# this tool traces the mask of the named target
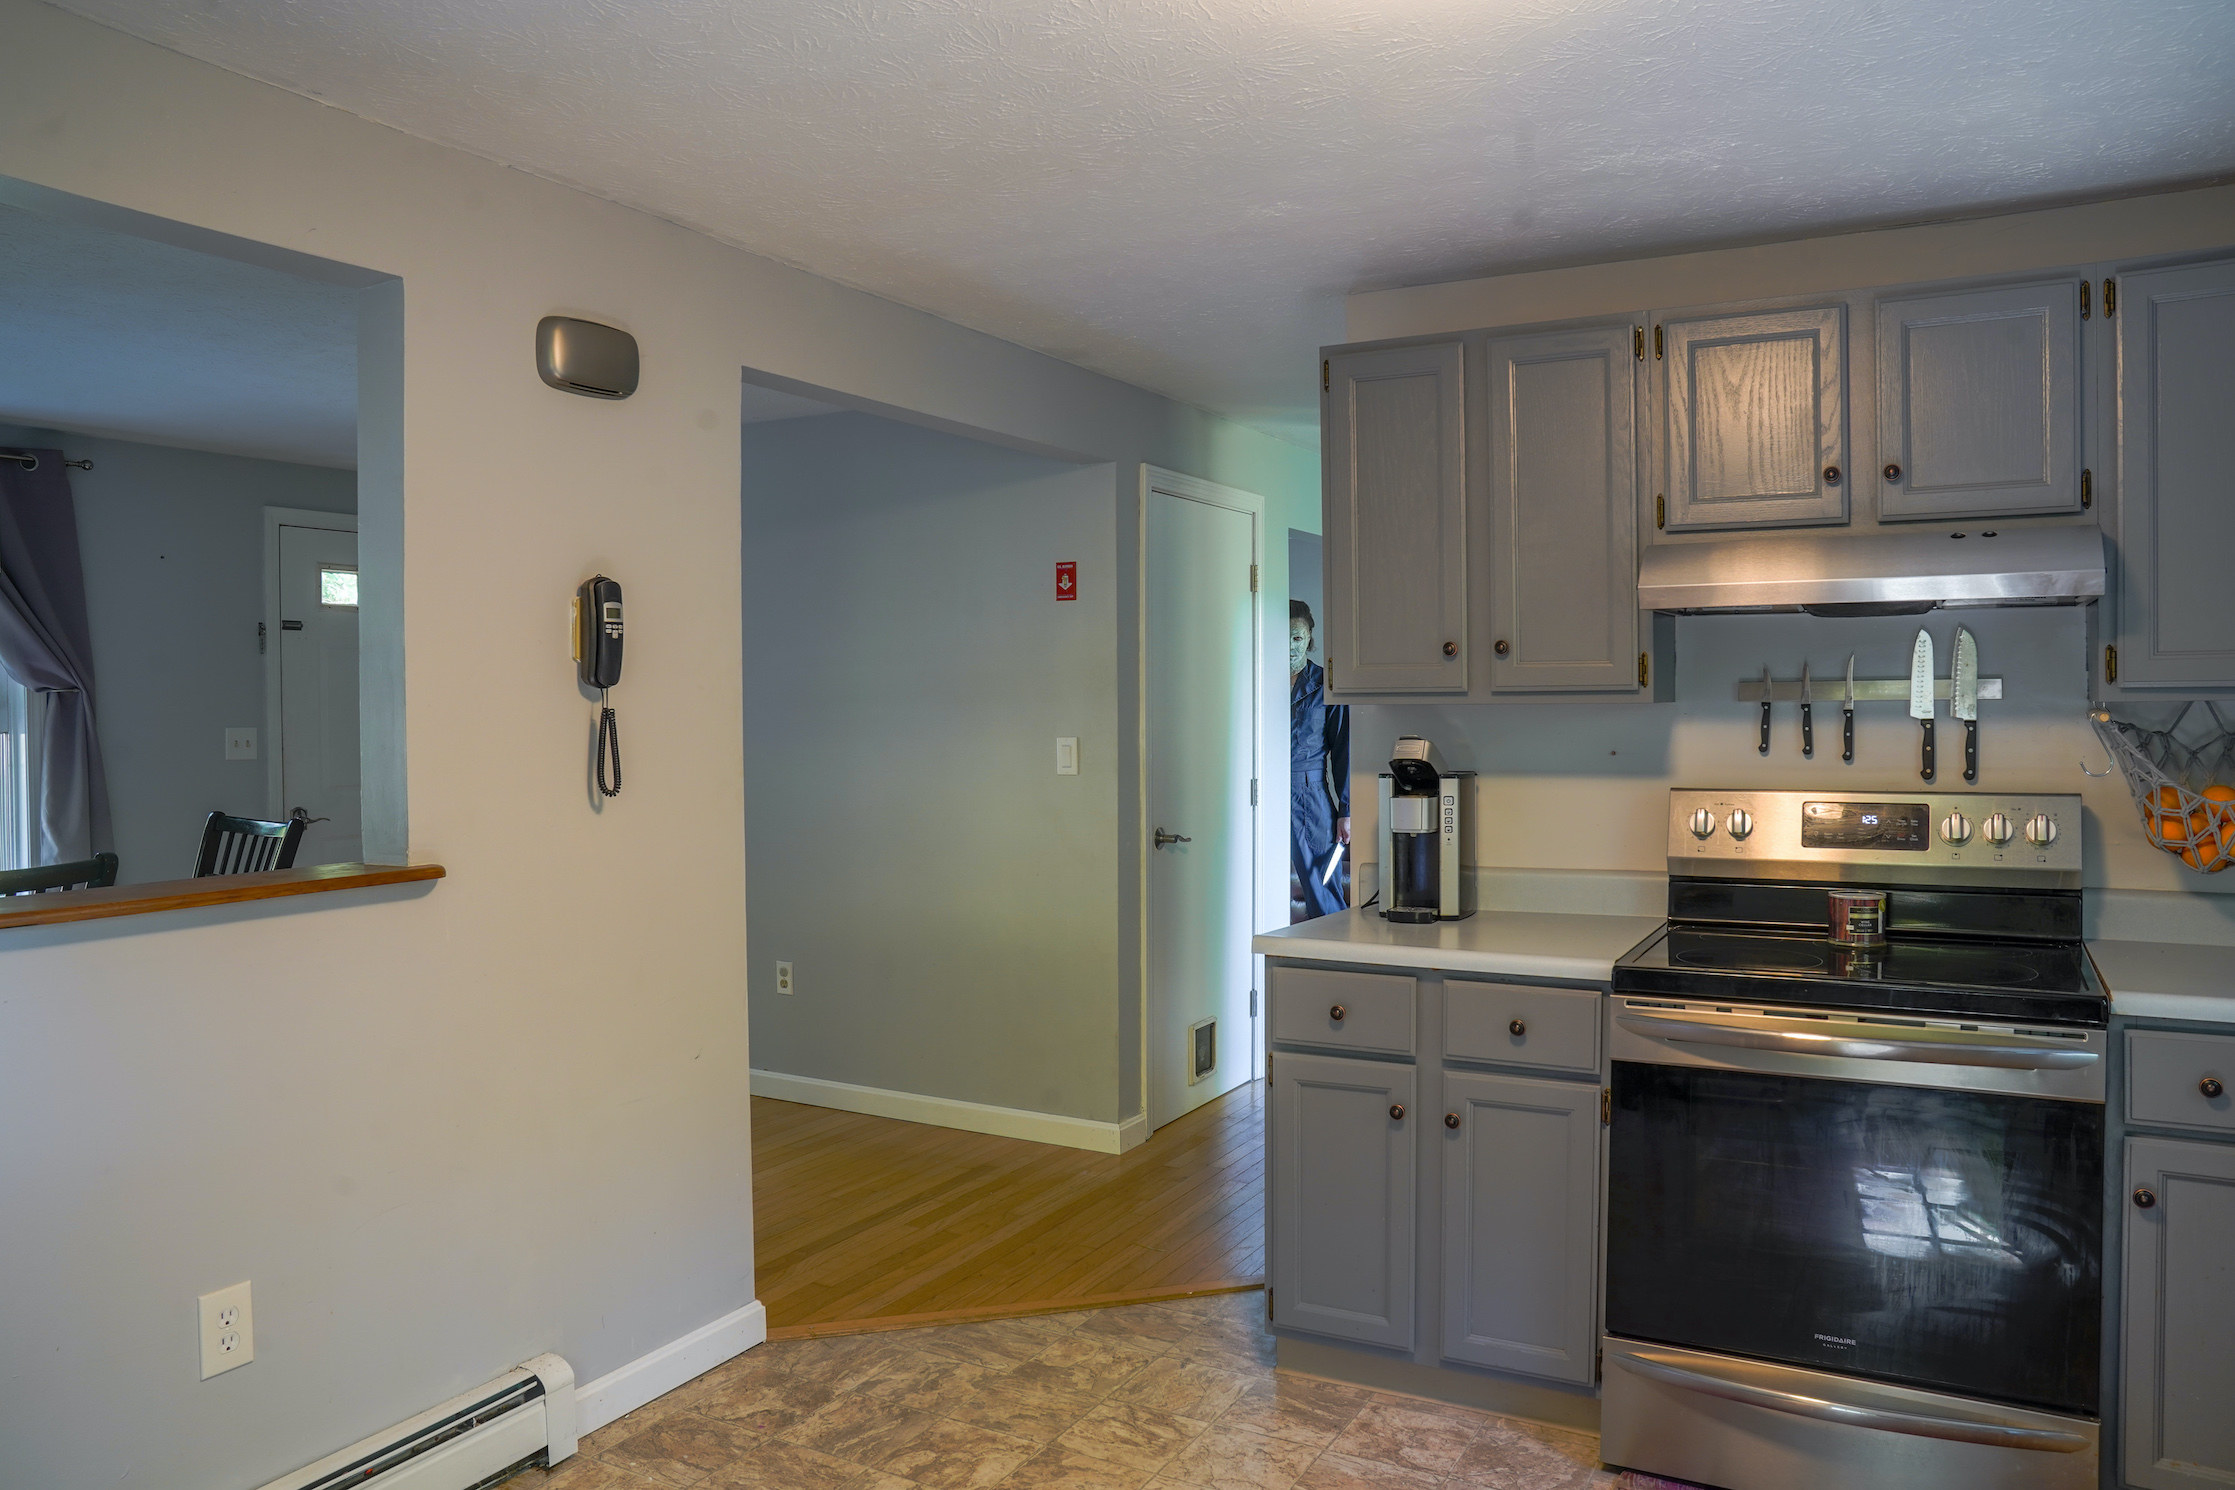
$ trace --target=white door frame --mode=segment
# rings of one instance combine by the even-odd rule
[[[1264,574],[1265,500],[1257,494],[1146,464],[1141,467],[1135,541],[1140,560],[1136,577],[1136,672],[1133,682],[1138,726],[1135,836],[1138,853],[1138,988],[1140,1068],[1139,1108],[1145,1137],[1150,1120],[1150,1071],[1154,1057],[1150,1030],[1149,875],[1152,854],[1149,791],[1151,722],[1148,698],[1148,601],[1151,557],[1148,539],[1149,501],[1157,493],[1241,512],[1251,518],[1251,563],[1260,577]],[[1252,598],[1252,778],[1260,784],[1256,797],[1263,802],[1265,773],[1263,684],[1264,588],[1260,582]],[[1262,807],[1253,802],[1250,903],[1255,913],[1265,870]],[[1257,1079],[1258,1044],[1254,1018],[1250,1043],[1251,1079]],[[1253,986],[1262,988],[1258,959],[1252,957]]]
[[[283,801],[281,694],[281,619],[279,552],[279,529],[290,526],[358,533],[358,515],[269,506],[263,508],[263,604],[264,722],[260,745],[266,762],[268,818],[275,821],[284,818],[288,810]]]

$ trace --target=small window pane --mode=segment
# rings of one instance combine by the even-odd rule
[[[323,606],[354,608],[358,607],[358,573],[353,569],[322,567],[320,571],[320,602]]]

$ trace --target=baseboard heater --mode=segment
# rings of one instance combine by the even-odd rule
[[[494,1485],[531,1464],[555,1464],[577,1451],[576,1410],[573,1369],[559,1356],[546,1353],[478,1388],[469,1391],[265,1486],[261,1490],[471,1490]]]

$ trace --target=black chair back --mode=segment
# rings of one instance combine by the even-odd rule
[[[114,886],[118,865],[118,856],[113,853],[103,853],[86,860],[0,872],[0,896]]]
[[[194,870],[194,877],[252,873],[292,868],[306,824],[300,820],[270,821],[234,817],[213,811],[207,819]]]

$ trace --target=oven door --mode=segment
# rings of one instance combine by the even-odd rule
[[[1742,1008],[1617,997],[1610,1001],[1612,1087],[1606,1327],[1611,1336],[2088,1417],[2098,1413],[2103,1135],[2103,1031],[1991,1029],[1812,1010]]]

